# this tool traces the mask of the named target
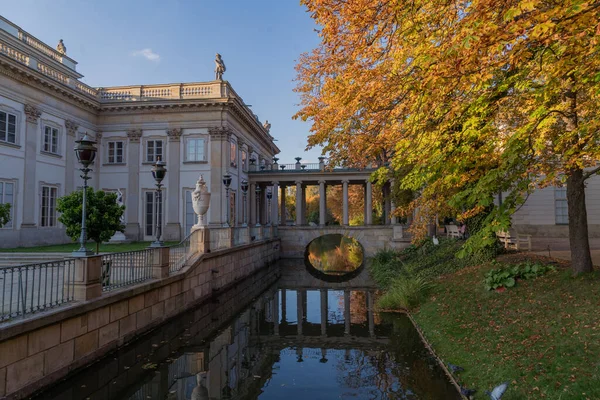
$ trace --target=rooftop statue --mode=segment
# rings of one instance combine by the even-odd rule
[[[265,120],[264,124],[263,125],[263,126],[268,133],[270,133],[271,124],[267,121],[269,120]]]
[[[67,49],[63,42],[63,39],[60,39],[58,44],[56,48],[57,51],[62,54],[66,55],[67,51]]]
[[[222,80],[223,73],[226,71],[226,67],[219,53],[216,53],[215,64],[215,80]]]

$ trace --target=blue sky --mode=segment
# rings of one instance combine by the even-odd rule
[[[294,66],[300,54],[318,46],[318,35],[314,30],[317,26],[298,0],[177,0],[152,1],[132,0],[20,0],[15,2],[3,1],[1,14],[39,39],[54,47],[62,37],[69,56],[78,62],[78,71],[84,75],[83,82],[95,87],[121,85],[208,81],[214,78],[214,55],[219,51],[228,69],[224,76],[262,121],[267,120],[272,124],[271,133],[278,139],[277,143],[281,150],[280,163],[293,163],[296,156],[302,156],[305,162],[315,162],[321,151],[314,149],[304,154],[310,124],[300,121],[290,119],[298,109],[299,97],[293,92],[295,73]]]

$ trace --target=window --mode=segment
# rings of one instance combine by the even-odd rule
[[[107,158],[107,163],[111,164],[122,163],[124,162],[124,151],[123,153],[124,145],[124,141],[108,141]]]
[[[59,129],[49,126],[45,126],[44,129],[43,145],[42,150],[49,153],[58,154],[59,152]]]
[[[9,221],[5,225],[0,228],[13,228],[13,218],[14,212],[13,214],[14,204],[14,183],[10,182],[4,182],[0,181],[0,204],[10,204]]]
[[[556,187],[554,193],[555,191],[555,224],[568,224],[568,209],[566,193],[566,187]]]
[[[206,161],[205,154],[205,140],[201,138],[191,138],[187,140],[186,161]]]
[[[56,226],[56,210],[57,188],[48,186],[42,186],[41,211],[41,227],[52,227]]]
[[[160,160],[164,161],[163,152],[163,140],[147,140],[146,162],[156,162],[160,157]]]
[[[237,167],[237,144],[234,142],[230,142],[230,165],[233,167]]]
[[[16,115],[0,111],[0,141],[9,143],[16,144]]]
[[[241,155],[242,170],[245,171],[249,170],[248,169],[248,156],[246,151],[242,150]]]

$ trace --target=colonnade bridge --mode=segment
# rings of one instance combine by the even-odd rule
[[[251,166],[249,174],[249,185],[250,225],[261,224],[278,225],[279,235],[282,241],[282,258],[298,258],[303,256],[306,246],[315,238],[328,234],[340,234],[354,238],[362,244],[367,256],[372,256],[379,248],[394,248],[399,249],[407,246],[410,240],[396,217],[392,216],[395,210],[395,205],[390,199],[391,181],[383,185],[382,224],[373,224],[373,185],[369,178],[376,169],[370,168],[361,169],[349,168],[328,168],[320,157],[320,163],[303,164],[298,161],[294,164],[272,164],[268,166]],[[349,186],[360,186],[364,197],[363,225],[350,225],[349,212]],[[338,224],[329,224],[327,220],[328,199],[327,188],[334,186],[342,187],[342,217]],[[307,191],[308,187],[318,187],[319,209],[319,223],[309,222],[307,209]],[[291,187],[295,188],[295,219],[288,218],[288,197],[292,191],[287,191]]]

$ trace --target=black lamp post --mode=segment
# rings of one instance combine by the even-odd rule
[[[82,139],[78,141],[76,141],[77,145],[74,149],[78,160],[82,165],[84,167],[80,169],[84,174],[80,176],[84,181],[82,207],[82,227],[79,241],[80,245],[80,248],[72,253],[73,256],[78,257],[82,257],[92,255],[93,253],[85,247],[87,238],[86,217],[86,203],[87,181],[92,178],[87,176],[91,170],[89,167],[94,161],[97,151],[95,146],[96,142],[90,139],[86,133]]]
[[[241,183],[241,189],[243,193],[243,222],[242,226],[245,227],[247,226],[247,221],[246,202],[246,198],[249,186],[248,181],[244,180]]]
[[[267,200],[267,225],[271,225],[271,205],[272,193],[271,189],[268,189],[266,194]]]
[[[232,180],[232,179],[231,175],[227,174],[223,176],[223,184],[225,185],[226,191],[226,220],[223,226],[225,227],[229,227],[229,218],[230,220],[229,213],[230,209],[229,196],[229,188],[231,184]]]
[[[260,195],[261,189],[259,185],[257,184],[255,189],[256,205],[256,227],[260,227],[261,226],[260,221]]]
[[[161,161],[160,157],[157,157],[157,160],[152,169],[152,175],[156,182],[157,189],[156,194],[156,240],[152,243],[150,247],[163,247],[164,243],[161,241],[162,227],[162,181],[165,177],[167,170],[165,167],[165,163]]]

